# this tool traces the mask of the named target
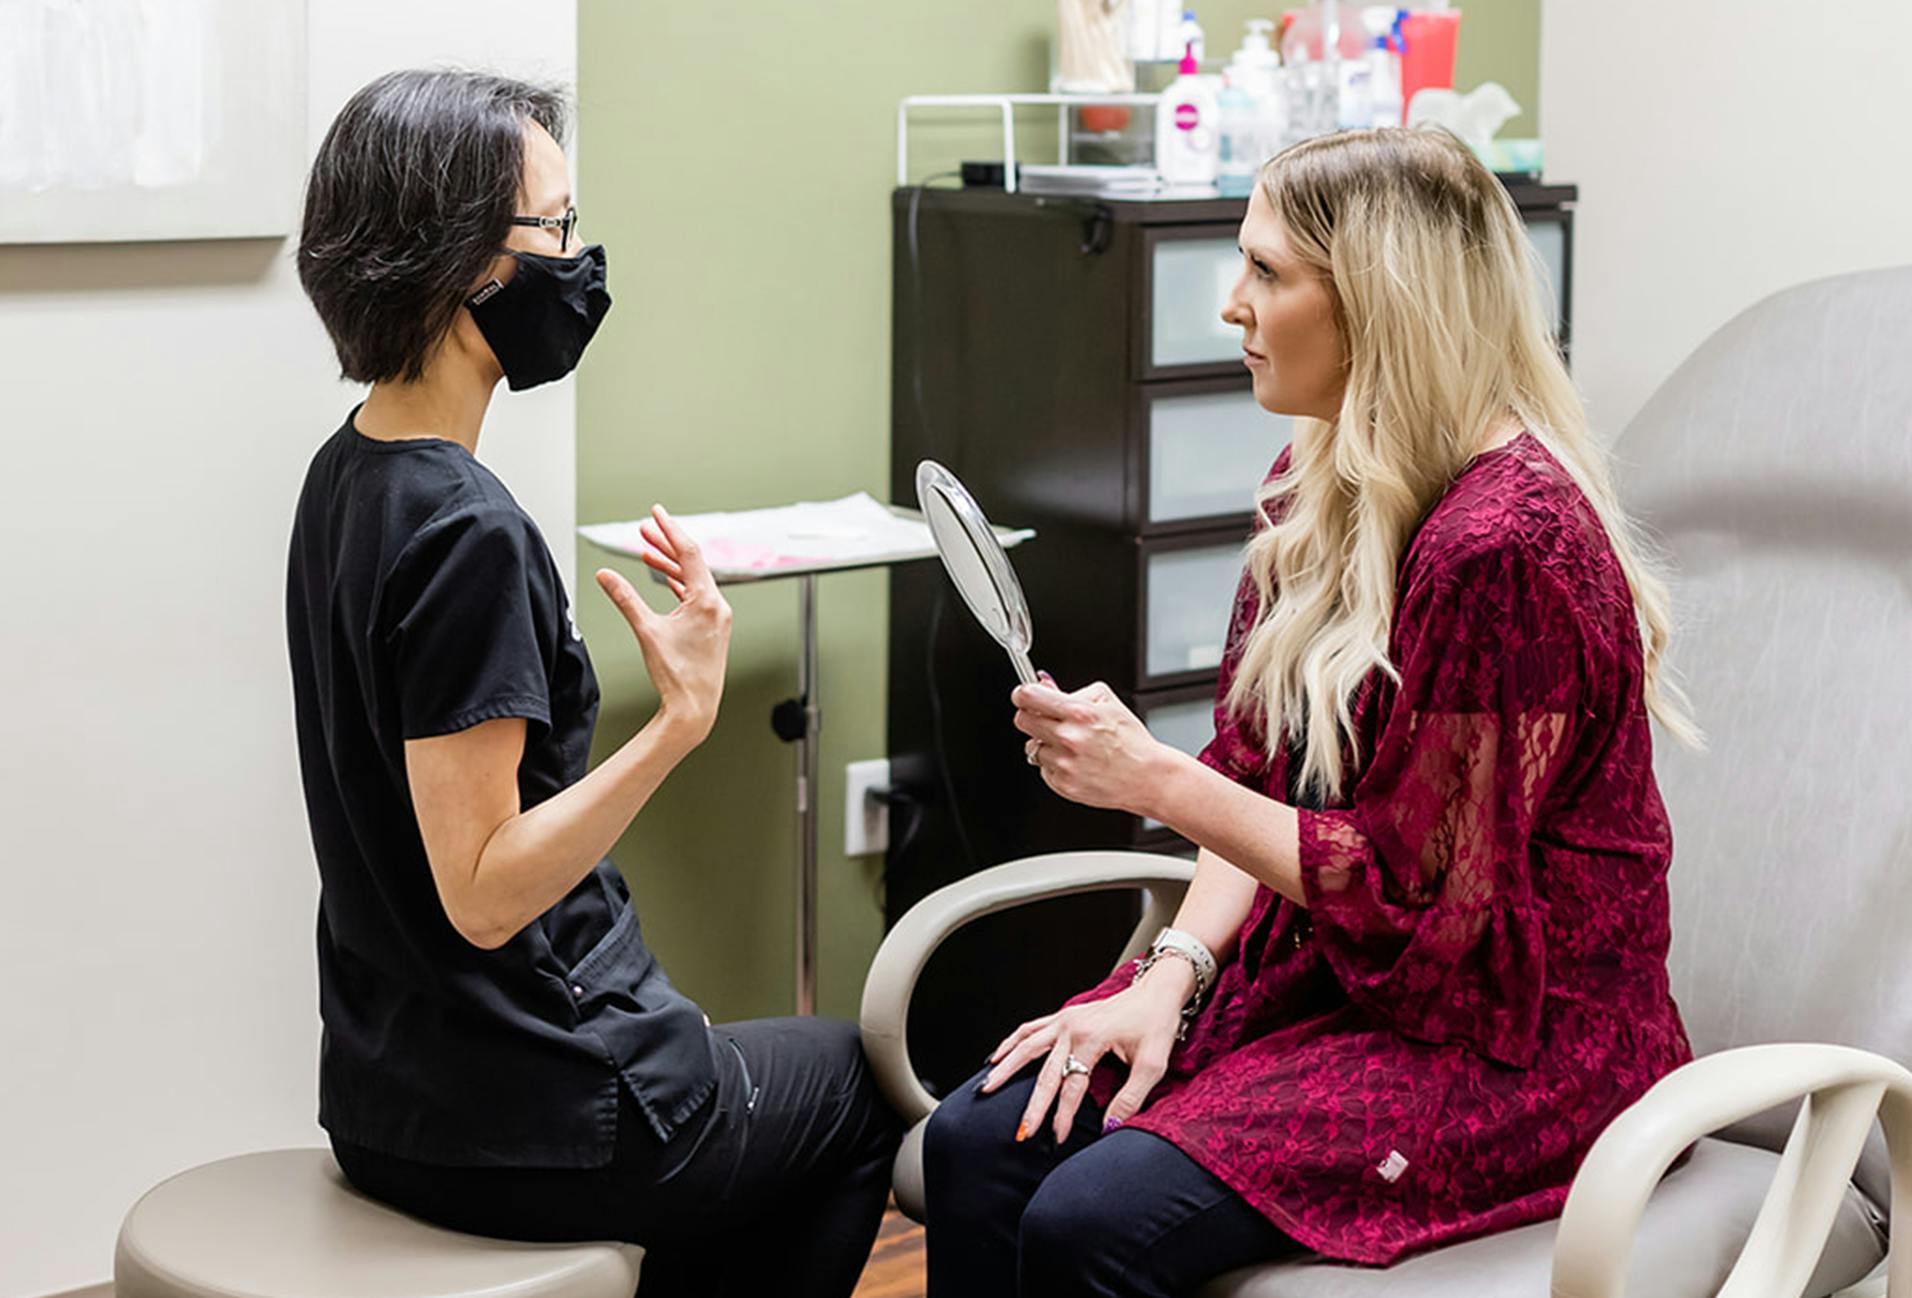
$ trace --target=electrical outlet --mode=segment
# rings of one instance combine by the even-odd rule
[[[846,768],[846,803],[844,821],[844,850],[846,857],[886,852],[889,840],[889,805],[869,795],[872,790],[889,788],[890,782],[890,761],[886,758],[852,762]]]

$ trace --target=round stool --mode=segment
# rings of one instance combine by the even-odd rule
[[[357,1193],[345,1181],[328,1149],[302,1148],[249,1154],[190,1169],[154,1187],[131,1208],[119,1233],[114,1266],[114,1298],[467,1298],[631,1298],[637,1287],[643,1249],[620,1243],[544,1245],[495,1240],[449,1231],[412,1218]]]

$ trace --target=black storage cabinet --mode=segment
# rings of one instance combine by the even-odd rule
[[[1220,649],[1257,486],[1288,438],[1286,420],[1255,407],[1236,329],[1218,320],[1223,298],[1239,267],[1236,239],[1246,200],[1102,202],[977,190],[901,189],[893,198],[892,499],[913,503],[916,463],[931,457],[957,473],[995,523],[1036,528],[1037,538],[1011,553],[1035,620],[1034,661],[1067,689],[1105,680],[1162,738],[1194,752],[1207,740]],[[893,815],[884,904],[891,924],[927,893],[982,868],[1036,853],[1098,848],[1194,853],[1174,833],[1127,814],[1087,809],[1055,797],[1024,759],[1008,696],[1016,681],[1004,654],[973,621],[938,563],[918,563],[890,569],[888,744],[895,784],[908,801]],[[1102,979],[1140,910],[1136,893],[1074,897],[985,918],[959,933],[931,960],[913,1000],[910,1042],[919,1071],[938,1094],[972,1075],[1003,1034]],[[1574,187],[1509,183],[1551,287],[1562,349],[1569,345]]]

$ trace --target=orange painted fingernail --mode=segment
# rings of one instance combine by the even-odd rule
[[[1027,1121],[1019,1122],[1015,1137],[1016,1143],[1022,1143],[1026,1141],[1029,1134]]]

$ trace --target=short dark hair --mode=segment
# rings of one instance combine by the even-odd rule
[[[415,381],[479,277],[505,243],[524,177],[524,124],[535,121],[563,144],[569,115],[564,91],[483,73],[447,70],[410,70],[385,74],[362,89],[343,107],[318,151],[308,179],[297,263],[300,280],[335,345],[343,378],[360,382]]]

